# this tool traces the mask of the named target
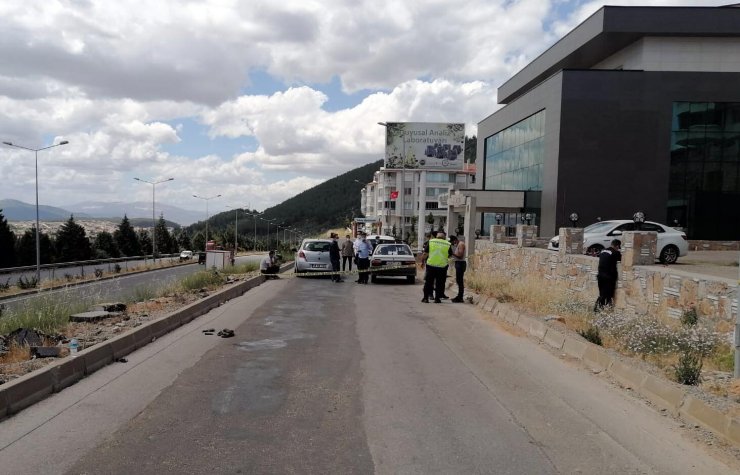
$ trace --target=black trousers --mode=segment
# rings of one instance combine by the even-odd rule
[[[597,312],[605,306],[612,306],[614,301],[614,296],[617,284],[617,279],[598,276],[597,277],[599,292],[599,296],[594,307],[594,311]]]
[[[424,298],[432,298],[434,294],[438,300],[444,293],[444,289],[446,277],[446,267],[438,267],[426,265],[425,283],[423,291],[424,293]]]
[[[458,292],[457,297],[462,300],[464,293],[464,274],[468,264],[464,261],[455,261],[456,282],[458,286]]]
[[[358,270],[362,271],[369,269],[370,265],[369,258],[358,258],[357,266]],[[358,279],[358,283],[368,283],[369,277],[369,272],[360,272]]]
[[[349,271],[352,271],[352,267],[354,256],[342,256],[342,271],[346,271],[347,269],[347,264],[349,268]]]
[[[338,259],[332,259],[330,260],[332,267],[332,271],[336,273],[340,271],[340,260]],[[341,276],[337,274],[332,274],[332,281],[337,281],[341,280]]]

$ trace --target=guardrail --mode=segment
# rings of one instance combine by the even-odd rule
[[[179,257],[179,253],[174,254],[158,254],[156,258],[152,255],[130,256],[119,258],[100,259],[81,261],[62,262],[58,263],[41,265],[40,269],[48,274],[49,278],[53,279],[57,270],[64,269],[72,269],[79,268],[84,275],[84,266],[108,265],[110,271],[110,264],[127,263],[133,261],[142,261],[146,264],[147,260],[155,261],[159,259],[175,258]],[[35,272],[37,266],[33,265],[31,266],[25,266],[9,268],[0,268],[0,276],[8,274],[32,272]]]

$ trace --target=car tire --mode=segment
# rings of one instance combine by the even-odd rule
[[[599,254],[603,249],[604,251],[604,247],[599,244],[595,244],[587,248],[586,254],[595,256]]]
[[[669,245],[664,247],[661,252],[659,256],[659,261],[664,264],[674,264],[678,259],[680,253],[678,248],[673,245]]]
[[[414,276],[407,276],[406,279],[408,284],[414,284],[416,280],[416,277]]]

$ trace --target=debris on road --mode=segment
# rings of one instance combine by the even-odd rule
[[[226,328],[220,331],[219,331],[217,335],[223,338],[228,338],[236,336],[234,330],[226,329]]]

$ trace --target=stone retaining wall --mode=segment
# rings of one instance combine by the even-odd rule
[[[740,250],[740,241],[716,241],[694,240],[689,240],[689,250],[694,251],[712,251],[725,250],[736,251]]]
[[[697,275],[682,275],[671,271],[670,267],[657,269],[653,266],[637,266],[625,270],[620,264],[618,287],[614,306],[628,314],[643,315],[648,313],[679,320],[684,310],[695,307],[699,316],[703,316],[722,324],[718,328],[729,332],[735,320],[737,287],[731,280]],[[534,248],[520,248],[513,246],[497,244],[486,245],[482,241],[471,261],[471,267],[509,278],[524,278],[531,277],[561,283],[578,298],[588,301],[594,301],[598,295],[596,276],[598,265],[598,258],[582,255],[560,255],[556,252]]]

